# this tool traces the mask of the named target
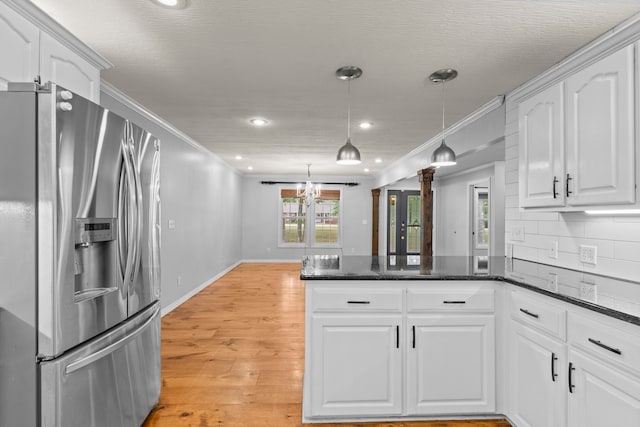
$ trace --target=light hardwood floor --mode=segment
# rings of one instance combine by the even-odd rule
[[[238,427],[288,427],[301,426],[302,379],[304,364],[304,282],[299,280],[300,264],[273,264],[252,263],[242,264],[163,318],[162,323],[162,389],[159,404],[146,421],[143,427],[210,427],[215,426]],[[332,427],[509,427],[507,421],[471,421],[333,424],[310,424],[305,426]]]

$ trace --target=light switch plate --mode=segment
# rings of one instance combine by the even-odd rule
[[[547,284],[547,289],[548,291],[556,293],[558,290],[558,282],[557,275],[553,273],[549,273],[548,275]]]
[[[511,229],[511,240],[516,241],[524,241],[525,239],[525,231],[524,226],[516,226]]]

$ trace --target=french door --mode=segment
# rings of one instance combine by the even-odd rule
[[[420,192],[409,190],[389,190],[387,204],[388,208],[387,217],[387,256],[394,256],[420,255]]]

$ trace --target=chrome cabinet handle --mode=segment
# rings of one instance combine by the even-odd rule
[[[556,199],[558,195],[557,191],[556,190],[556,184],[559,182],[556,176],[554,176],[553,179],[553,198]]]
[[[620,349],[614,348],[602,343],[601,341],[590,338],[588,338],[588,341],[597,346],[614,353],[618,355],[622,355],[622,351]]]
[[[538,319],[539,317],[539,315],[535,313],[533,313],[525,309],[521,308],[519,310],[523,313],[531,317]]]

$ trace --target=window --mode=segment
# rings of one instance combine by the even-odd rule
[[[323,189],[320,196],[311,204],[307,204],[305,198],[297,196],[297,189],[280,189],[280,210],[279,245],[284,246],[326,246],[335,247],[340,245],[341,239],[341,190],[333,190]]]

